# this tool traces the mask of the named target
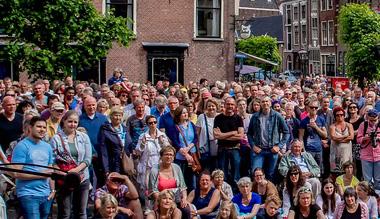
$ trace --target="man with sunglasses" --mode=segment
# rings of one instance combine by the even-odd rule
[[[308,107],[308,116],[301,121],[299,133],[299,139],[303,139],[303,142],[305,146],[305,150],[312,155],[319,166],[322,166],[322,140],[326,139],[327,137],[326,123],[323,117],[316,115],[319,108],[319,102],[316,100],[310,100]]]

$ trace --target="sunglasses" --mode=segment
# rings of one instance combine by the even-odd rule
[[[147,123],[150,125],[157,124],[157,121],[152,121]]]
[[[308,107],[311,109],[318,109],[318,107],[310,106]]]
[[[358,107],[355,106],[351,106],[353,107],[349,107],[349,109],[356,109]]]
[[[55,112],[62,113],[65,111],[63,110],[54,110]]]
[[[311,189],[309,188],[301,188],[299,191],[299,193],[304,193],[311,192]]]
[[[336,117],[343,117],[345,115],[343,114],[336,114]]]
[[[294,172],[289,174],[291,175],[289,176],[295,176],[299,175],[299,172]]]

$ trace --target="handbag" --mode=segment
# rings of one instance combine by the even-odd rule
[[[193,162],[189,163],[189,166],[191,166],[192,171],[199,174],[202,170],[202,168],[201,164],[199,160],[200,157],[199,153],[199,149],[197,145],[195,145],[196,149],[196,152],[194,153],[189,152],[190,156],[193,158]],[[187,148],[188,146],[188,144],[182,131],[179,127],[180,126],[176,125],[177,130],[178,130],[182,137],[186,146]]]
[[[122,150],[120,156],[121,162],[121,166],[124,172],[125,173],[130,176],[134,175],[136,173],[135,168],[134,161],[132,157],[132,154],[128,155],[125,151],[125,146],[120,137],[116,132],[116,135],[119,141],[121,146],[122,146]]]
[[[67,172],[72,169],[76,168],[78,166],[74,160],[69,155],[69,153],[66,148],[62,137],[60,133],[58,133],[58,135],[61,141],[62,146],[64,150],[63,153],[66,156],[64,157],[69,157],[71,158],[67,161],[56,160],[58,161],[56,162],[59,169],[65,172]],[[64,180],[62,179],[58,179],[57,178],[56,183],[59,188],[62,188],[64,184]]]

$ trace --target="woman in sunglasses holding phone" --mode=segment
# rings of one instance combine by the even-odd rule
[[[294,205],[290,210],[288,217],[288,219],[300,219],[298,218],[307,219],[325,219],[325,217],[320,207],[316,204],[315,203],[311,189],[307,187],[303,187],[298,190],[298,191],[297,195],[294,201]]]
[[[139,162],[137,166],[137,181],[140,185],[140,189],[144,194],[147,189],[149,175],[153,166],[159,163],[160,157],[160,151],[163,146],[169,145],[168,139],[165,133],[161,132],[157,127],[157,118],[149,114],[146,118],[146,123],[148,126],[148,130],[139,137],[138,143],[136,147],[136,151],[141,155]]]

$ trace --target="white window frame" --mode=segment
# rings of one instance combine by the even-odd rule
[[[327,21],[321,21],[321,45],[324,46],[328,46],[328,26]],[[326,32],[325,36],[326,38],[326,42],[324,41],[323,26],[324,22],[326,25]]]
[[[295,5],[293,5],[293,14],[292,18],[293,22],[296,22],[300,20],[300,15],[299,11],[300,13],[299,6],[298,4]],[[295,12],[297,12],[297,18],[295,18]]]
[[[136,21],[137,17],[137,0],[133,0],[133,20],[132,18],[133,22],[133,31],[136,36],[137,33],[137,19]],[[102,14],[105,15],[106,13],[107,8],[106,7],[106,1],[108,0],[102,0]]]
[[[335,30],[334,29],[335,29],[334,25],[334,21],[333,20],[329,20],[327,23],[327,28],[328,32],[327,30],[328,35],[327,33],[328,37],[327,36],[328,42],[326,43],[330,46],[334,46],[335,41],[334,34]],[[333,29],[332,30],[332,32],[330,32],[330,27],[331,25]],[[332,33],[332,37],[331,35]]]
[[[200,40],[211,40],[209,41],[218,40],[223,40],[224,38],[224,0],[220,0],[221,7],[220,12],[220,17],[221,15],[220,22],[220,37],[216,38],[208,37],[197,37],[197,0],[194,0],[194,18],[193,39]]]
[[[301,27],[300,30],[301,35],[300,44],[302,45],[306,45],[308,40],[307,41],[308,37],[307,30],[307,25],[305,24],[301,24],[300,27]],[[304,29],[302,28],[303,26],[305,30],[305,34],[304,35],[302,30]]]

